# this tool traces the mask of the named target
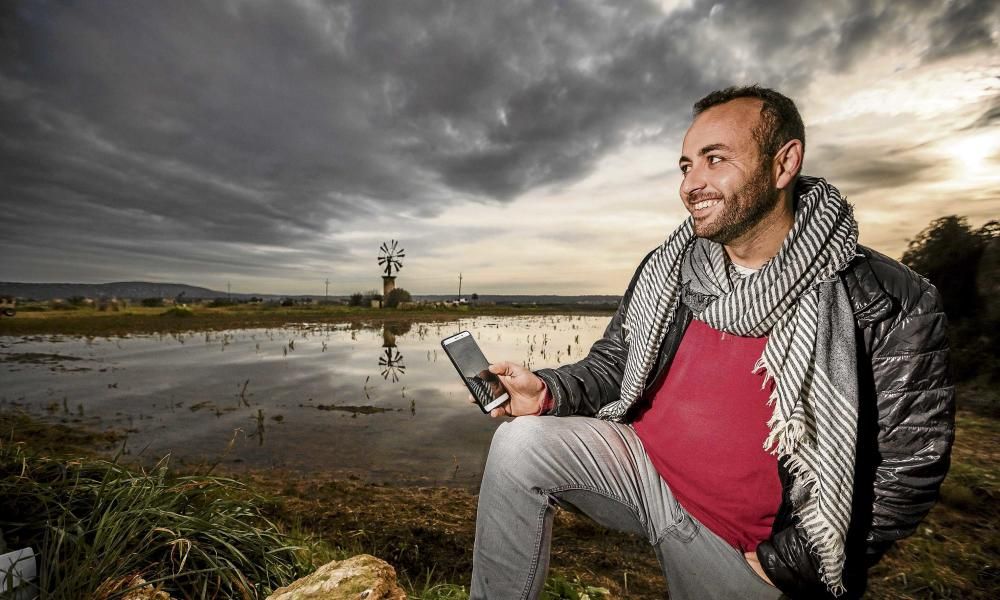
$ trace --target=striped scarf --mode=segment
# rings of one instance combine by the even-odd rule
[[[693,309],[696,318],[721,331],[744,337],[768,336],[763,354],[753,368],[775,382],[768,404],[774,407],[764,448],[783,459],[793,477],[791,496],[794,512],[821,564],[820,577],[834,595],[844,593],[842,574],[845,557],[845,539],[851,512],[857,417],[857,382],[853,312],[847,292],[837,275],[854,258],[857,242],[857,228],[852,209],[824,179],[802,176],[796,188],[797,202],[794,223],[779,251],[758,273],[732,281],[723,245],[695,236],[690,217],[650,257],[639,276],[623,322],[628,352],[619,400],[606,405],[597,416],[622,422],[629,408],[641,397],[648,375],[685,291],[708,297],[708,305]]]

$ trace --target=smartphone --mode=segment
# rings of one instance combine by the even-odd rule
[[[470,332],[464,331],[440,341],[443,349],[457,370],[479,406],[484,413],[489,413],[509,399],[509,395],[503,386],[498,376],[488,370],[489,364],[483,353]]]

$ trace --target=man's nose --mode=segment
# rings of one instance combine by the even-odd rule
[[[687,172],[682,179],[680,189],[682,195],[687,196],[694,192],[701,190],[705,187],[705,179],[703,175],[703,170],[697,166],[692,164]]]

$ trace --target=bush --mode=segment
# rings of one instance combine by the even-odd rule
[[[942,296],[946,312],[952,321],[975,316],[979,307],[976,278],[980,259],[987,244],[996,234],[996,222],[987,223],[982,229],[972,230],[966,217],[951,215],[934,220],[910,242],[901,259],[903,263],[930,280],[938,289]]]
[[[301,576],[309,568],[298,558],[297,549],[255,506],[267,502],[236,480],[206,476],[174,476],[163,461],[149,473],[135,473],[114,462],[86,459],[62,460],[28,455],[20,445],[0,443],[0,526],[8,542],[15,547],[33,546],[39,553],[38,585],[41,598],[90,598],[102,584],[141,573],[173,597],[259,598]]]
[[[156,297],[151,297],[140,300],[141,305],[145,307],[160,307],[164,306],[164,302],[162,298]]]
[[[995,291],[988,288],[995,277],[991,272],[982,277],[980,271],[992,245],[993,273],[996,269],[996,243],[1000,236],[1000,223],[991,220],[978,230],[972,229],[966,217],[951,215],[934,220],[911,241],[900,261],[928,279],[939,291],[948,320],[953,374],[958,381],[968,380],[985,374],[991,382],[1000,381],[1000,352],[997,347],[1000,342],[997,337],[998,317],[995,310],[990,310],[989,301],[996,303]]]
[[[408,291],[402,288],[394,288],[385,298],[384,306],[391,308],[395,308],[402,302],[408,302],[412,301],[412,296]]]
[[[348,301],[349,306],[363,306],[364,302],[364,296],[361,292],[357,292],[350,295],[349,302]]]
[[[160,316],[171,317],[190,317],[194,314],[191,308],[184,306],[175,306],[160,314]]]

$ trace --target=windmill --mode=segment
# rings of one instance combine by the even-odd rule
[[[385,275],[383,275],[383,301],[395,287],[395,276],[392,274],[394,269],[397,273],[403,267],[402,263],[400,259],[405,257],[405,250],[398,247],[398,240],[390,240],[389,242],[385,242],[381,245],[377,263],[384,268]]]

